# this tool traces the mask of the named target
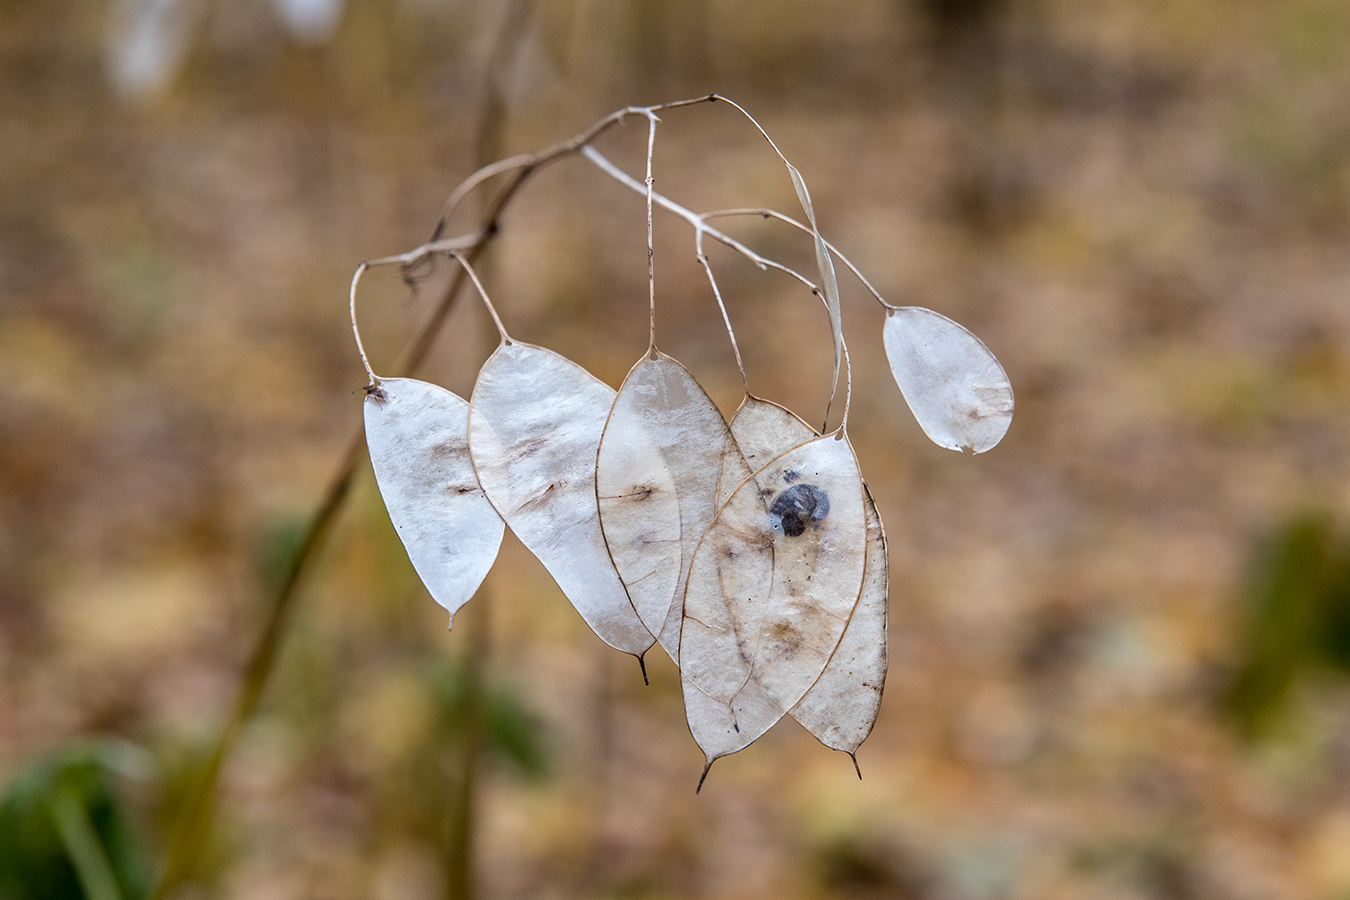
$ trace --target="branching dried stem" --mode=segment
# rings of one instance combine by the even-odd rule
[[[649,252],[651,209],[655,204],[685,220],[695,229],[696,251],[708,274],[730,334],[730,323],[701,244],[705,234],[744,256],[761,269],[775,269],[789,275],[820,296],[820,291],[812,281],[791,268],[763,256],[708,223],[709,217],[749,213],[729,210],[699,215],[655,191],[650,172],[652,142],[659,112],[723,99],[747,116],[791,170],[791,165],[756,121],[742,107],[716,94],[649,106],[630,106],[613,112],[576,135],[531,154],[520,154],[483,166],[458,185],[448,198],[429,242],[407,252],[362,262],[353,277],[349,300],[354,334],[370,385],[380,382],[370,366],[356,326],[355,301],[357,284],[367,268],[399,264],[404,270],[436,254],[452,256],[461,264],[391,369],[399,374],[415,371],[425,358],[468,279],[478,282],[472,266],[499,231],[502,213],[533,174],[552,163],[574,155],[582,155],[616,181],[648,197]],[[269,678],[303,581],[344,503],[365,452],[363,428],[355,428],[320,503],[269,600],[263,624],[244,665],[239,688],[228,715],[184,805],[158,881],[150,897],[159,900],[192,875],[206,840],[221,770],[232,753],[245,723],[255,712]],[[649,120],[647,185],[641,184],[606,160],[591,144],[605,132],[632,116]],[[469,194],[497,178],[506,179],[488,201],[476,227],[457,237],[443,237],[456,210]],[[771,210],[753,210],[756,214],[780,219],[814,234],[814,229]],[[492,305],[486,302],[503,340],[510,340]],[[739,349],[732,334],[733,348],[744,379]],[[831,247],[832,251],[858,275],[856,268]],[[649,273],[654,309],[654,268]]]
[[[708,224],[708,219],[738,215],[758,215],[764,218],[775,218],[793,225],[808,234],[815,235],[814,229],[775,210],[764,208],[719,210],[707,213],[696,213],[642,184],[615,165],[591,145],[581,147],[580,154],[618,183],[647,198],[650,228],[650,206],[653,202],[687,222],[695,230],[695,250],[697,261],[704,267],[729,335],[742,380],[748,391],[748,383],[737,341],[722,297],[703,247],[703,236],[707,235],[742,255],[762,269],[774,269],[789,275],[804,285],[828,307],[828,303],[820,288],[805,276],[791,268],[759,254],[741,242]],[[821,238],[826,247],[856,274],[861,282],[885,308],[892,309],[860,272],[843,254]],[[846,347],[842,347],[847,379],[844,418],[846,422],[851,396],[851,368],[848,368]],[[828,405],[822,431],[826,431],[829,415]]]
[[[510,184],[516,187],[535,171],[548,164],[579,152],[606,131],[628,118],[636,116],[647,117],[665,110],[695,105],[720,99],[716,94],[643,107],[631,106],[615,111],[573,137],[550,146],[534,154],[521,154],[486,166],[469,176],[451,195],[444,206],[442,214],[431,240],[436,241],[448,226],[450,218],[462,200],[476,188],[495,177],[513,171],[517,174]]]
[[[776,210],[765,208],[731,208],[702,213],[701,217],[705,220],[720,218],[742,216],[758,216],[765,219],[775,219],[785,223],[807,234],[815,234],[810,226]],[[885,300],[880,293],[861,272],[856,265],[832,244],[822,238],[827,249],[850,270],[863,286],[883,308],[889,311],[902,308]]]
[[[791,268],[759,254],[746,245],[706,222],[706,216],[694,212],[657,192],[653,192],[652,197],[654,203],[687,222],[698,233],[705,234],[737,252],[763,270],[774,269],[793,277],[813,292],[818,290],[814,282]],[[642,184],[612,163],[593,147],[588,145],[581,148],[580,154],[617,182],[644,196],[647,190]]]

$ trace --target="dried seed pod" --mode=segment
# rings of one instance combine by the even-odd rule
[[[791,709],[816,682],[832,656],[859,596],[864,576],[867,534],[862,485],[853,451],[841,433],[813,439],[772,459],[736,490],[701,539],[694,556],[686,590],[680,652],[681,677],[689,725],[709,767],[714,759],[745,747]],[[829,512],[798,536],[788,536],[770,510],[770,500],[799,481],[829,495]]]
[[[470,449],[475,470],[489,500],[525,546],[535,554],[591,628],[611,646],[640,658],[654,641],[636,613],[612,563],[601,532],[596,495],[595,467],[598,445],[616,393],[578,365],[549,350],[516,341],[502,343],[480,370],[469,412]]]
[[[681,610],[689,564],[699,539],[717,512],[721,481],[742,482],[750,473],[719,411],[689,372],[673,358],[657,351],[645,355],[632,369],[618,392],[600,443],[597,464],[597,491],[601,526],[615,566],[642,621],[673,659],[678,661]]]
[[[864,485],[864,503],[867,519],[867,551],[863,584],[858,600],[834,654],[818,680],[789,713],[826,746],[854,755],[873,727],[879,708],[888,665],[887,638],[889,575],[885,533],[872,497]],[[815,437],[815,431],[799,418],[777,404],[748,396],[729,426],[750,465],[766,463],[780,453]]]
[[[389,515],[417,573],[435,601],[454,616],[481,584],[497,555],[504,530],[503,522],[486,498],[476,478],[468,448],[468,403],[442,387],[413,379],[390,378],[367,390],[364,405],[366,440],[375,477]]]
[[[816,683],[790,711],[792,716],[826,746],[848,753],[852,757],[871,731],[879,710],[888,664],[887,633],[889,575],[886,542],[881,521],[870,494],[865,488],[864,502],[867,516],[867,551],[864,580],[857,603],[832,657]]]
[[[929,438],[944,448],[982,453],[997,445],[1009,428],[1015,404],[1009,379],[997,359],[975,335],[945,316],[921,307],[888,308],[883,330],[885,348],[894,377],[914,415]]]

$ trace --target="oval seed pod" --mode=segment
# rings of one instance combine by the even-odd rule
[[[873,727],[878,712],[888,665],[888,560],[884,530],[872,498],[864,485],[864,503],[867,519],[867,550],[864,579],[858,600],[834,654],[818,680],[789,713],[825,746],[854,755]],[[729,426],[750,465],[766,462],[785,450],[815,437],[817,432],[798,417],[777,404],[748,396]]]
[[[641,658],[654,639],[636,613],[612,563],[601,533],[595,487],[595,455],[616,392],[578,365],[549,350],[515,341],[502,343],[480,370],[469,410],[470,449],[475,470],[489,500],[522,542],[542,563],[589,626],[611,646]]]
[[[895,381],[927,437],[944,448],[982,453],[994,447],[1007,431],[1013,415],[1014,399],[1007,375],[995,357],[978,338],[962,326],[941,314],[921,307],[888,308],[883,330],[885,348]]]
[[[814,685],[790,711],[791,715],[825,746],[848,753],[852,757],[871,731],[879,711],[888,664],[887,633],[889,576],[886,541],[882,524],[871,495],[864,484],[864,503],[867,519],[867,545],[864,580],[857,603],[831,659]]]
[[[866,524],[862,484],[854,455],[846,439],[833,435],[815,438],[776,457],[737,488],[703,536],[693,558],[685,598],[680,653],[681,680],[690,730],[705,754],[706,765],[751,743],[794,706],[819,678],[833,654],[862,587],[866,555]],[[797,485],[810,486],[818,510],[828,501],[828,512],[818,520],[810,517],[800,533],[791,534],[769,508],[775,497]]]
[[[719,411],[689,372],[673,358],[657,351],[646,355],[630,371],[616,397],[599,446],[596,477],[601,526],[615,566],[641,619],[673,659],[678,662],[682,600],[690,561],[701,536],[716,514],[721,480],[741,483],[750,473]]]
[[[496,558],[504,530],[503,522],[486,498],[476,477],[468,449],[468,403],[442,387],[409,378],[390,378],[367,390],[363,408],[366,439],[377,484],[389,515],[413,565],[434,600],[449,612],[451,619],[478,588]]]

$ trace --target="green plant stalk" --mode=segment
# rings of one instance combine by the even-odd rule
[[[70,791],[62,789],[50,802],[50,812],[82,890],[89,900],[123,900],[111,864],[86,811]]]
[[[465,665],[466,689],[463,730],[455,766],[457,773],[449,806],[444,863],[446,900],[473,900],[477,893],[475,855],[477,776],[483,749],[485,668],[490,651],[489,624],[489,579],[479,588],[477,608],[467,623],[468,641]],[[506,122],[507,100],[503,88],[506,67],[525,36],[535,9],[534,0],[514,0],[507,9],[489,59],[489,70],[478,124],[475,157],[480,171],[501,157],[503,135]],[[484,343],[489,354],[496,344],[497,334],[489,330]]]
[[[449,761],[454,771],[447,825],[447,841],[445,857],[445,900],[472,900],[476,895],[475,837],[478,770],[484,744],[485,718],[485,665],[489,654],[488,587],[487,583],[479,589],[477,609],[467,623],[468,641],[464,671],[465,697],[461,738],[454,750],[454,758]]]

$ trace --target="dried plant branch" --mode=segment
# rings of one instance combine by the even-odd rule
[[[648,201],[687,221],[695,229],[698,257],[713,280],[701,242],[705,233],[764,269],[775,269],[791,276],[821,297],[821,289],[798,271],[763,256],[708,223],[712,216],[738,214],[737,210],[699,215],[656,192],[650,175],[650,134],[648,156],[648,182],[645,186],[609,162],[591,145],[599,136],[630,117],[645,117],[654,130],[658,112],[726,99],[714,94],[649,106],[630,106],[613,112],[572,137],[534,153],[517,155],[483,166],[463,181],[449,196],[430,240],[412,251],[362,262],[353,277],[350,302],[355,332],[355,289],[361,275],[370,267],[397,264],[405,269],[438,253],[455,257],[462,265],[442,291],[425,321],[419,326],[391,369],[400,374],[418,369],[441,330],[478,258],[499,232],[502,215],[526,182],[541,169],[568,156],[581,155],[622,185],[648,197]],[[364,431],[359,426],[353,433],[318,506],[268,602],[264,621],[243,666],[238,693],[186,800],[151,899],[160,900],[193,874],[206,839],[222,768],[234,750],[243,727],[256,710],[276,662],[287,625],[306,576],[344,504],[365,451]],[[475,228],[457,237],[443,237],[458,206],[471,192],[500,177],[506,179],[487,202]],[[754,211],[759,214],[782,219],[819,237],[814,229],[770,210]],[[378,383],[357,334],[358,348],[371,385]],[[763,129],[739,105],[732,103],[765,135]],[[714,280],[713,287],[729,329],[725,310]],[[733,334],[733,346],[744,380],[744,371]],[[505,341],[509,339],[494,311],[493,316]],[[770,139],[772,147],[795,174],[791,166]]]
[[[812,281],[793,269],[759,254],[743,243],[708,224],[707,219],[740,215],[754,215],[782,220],[811,235],[816,235],[812,228],[775,210],[764,208],[718,210],[706,213],[697,213],[650,189],[616,166],[592,146],[588,145],[581,149],[580,153],[614,180],[689,223],[695,232],[695,250],[697,261],[704,267],[731,341],[738,368],[748,393],[748,384],[740,352],[723,299],[703,247],[703,236],[707,235],[732,249],[763,269],[775,269],[791,276],[803,284],[829,308],[829,304],[822,292]],[[849,268],[884,307],[895,309],[882,298],[854,265],[843,254],[822,238],[822,243]],[[846,377],[846,390],[844,419],[846,422],[851,400],[851,371],[846,346],[840,346]],[[826,421],[830,415],[827,405]]]
[[[814,234],[810,226],[776,210],[768,208],[732,208],[701,213],[702,218],[706,220],[710,219],[740,216],[757,216],[767,219],[771,218],[785,223],[807,234]],[[888,310],[901,308],[885,300],[879,292],[852,262],[830,242],[824,241],[826,248],[851,271],[868,292],[873,296],[882,307]]]
[[[748,246],[707,223],[704,216],[694,212],[657,192],[652,193],[653,202],[687,222],[698,233],[704,233],[738,253],[762,269],[776,269],[796,279],[813,292],[819,291],[814,282],[791,268],[759,254]],[[586,145],[580,149],[579,153],[617,182],[642,195],[646,195],[646,189],[641,183],[613,164],[592,146]]]
[[[736,337],[731,324],[727,310],[707,256],[703,251],[702,240],[704,232],[700,230],[695,233],[695,245],[697,261],[701,264],[704,269],[708,279],[730,340],[736,362],[746,393],[750,394],[748,380]]]
[[[517,172],[515,178],[508,184],[507,189],[518,189],[521,182],[543,166],[579,152],[606,131],[630,117],[639,116],[645,117],[662,111],[710,102],[720,98],[711,94],[705,96],[643,107],[629,106],[609,114],[578,134],[532,154],[522,154],[484,166],[470,176],[451,194],[443,208],[442,215],[432,237],[433,242],[443,234],[454,212],[465,197],[475,189],[495,177],[513,171]]]
[[[836,278],[830,254],[818,229],[813,207],[807,186],[799,171],[786,157],[760,124],[747,110],[728,98],[716,96],[721,100],[732,106],[748,119],[765,139],[787,168],[796,193],[810,224],[810,232],[814,240],[818,267],[821,277],[822,296],[827,307],[833,339],[834,361],[834,374],[826,416],[836,393],[843,349],[843,339],[841,309]]]

